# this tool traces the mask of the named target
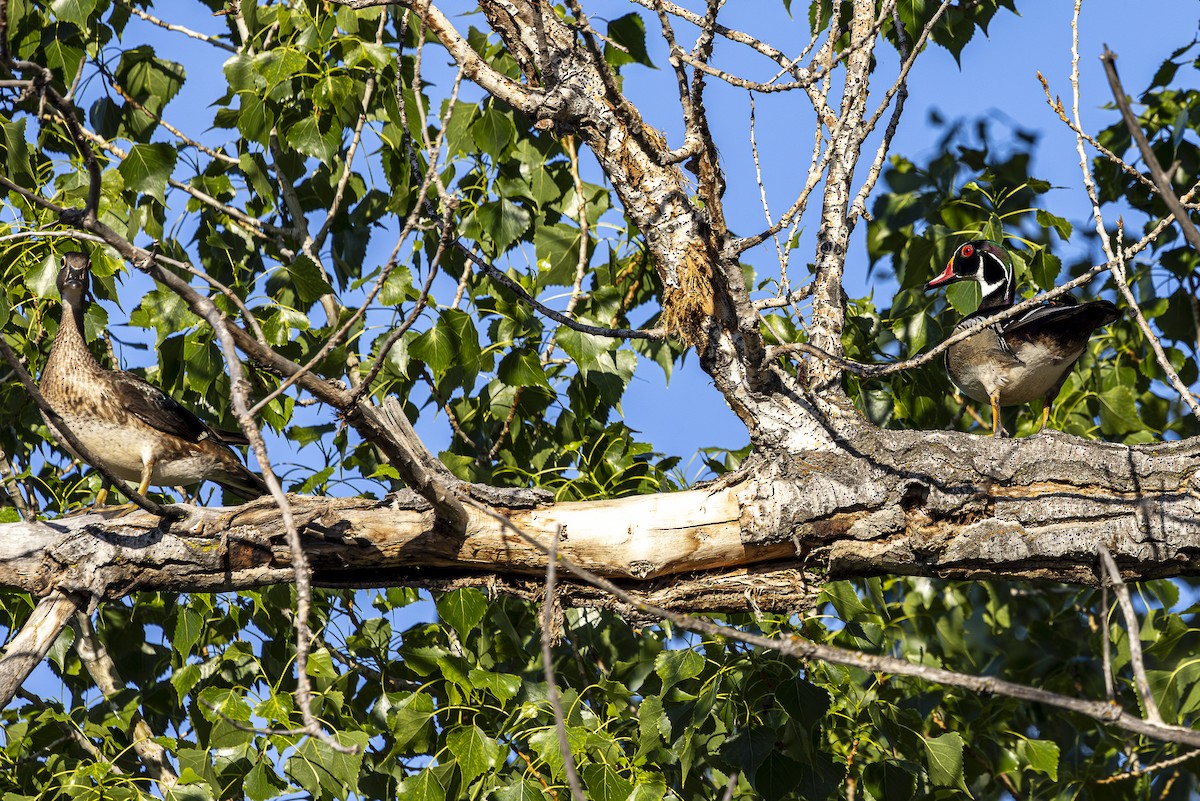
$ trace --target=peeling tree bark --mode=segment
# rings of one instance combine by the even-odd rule
[[[294,510],[317,583],[333,586],[480,584],[532,598],[546,563],[545,551],[516,532],[516,528],[544,547],[561,531],[558,550],[565,559],[656,599],[657,604],[676,611],[724,609],[797,611],[824,580],[891,573],[950,578],[1034,579],[1096,584],[1096,543],[1108,545],[1129,580],[1200,574],[1200,446],[1193,442],[1134,447],[1089,442],[1058,433],[1011,441],[949,432],[882,432],[864,428],[862,437],[844,443],[845,453],[779,453],[756,459],[735,479],[686,492],[584,503],[531,503],[531,494],[491,492],[507,526],[472,505],[462,536],[437,525],[430,505],[408,493],[381,503],[355,499],[294,498]],[[142,514],[111,520],[94,515],[0,526],[0,583],[42,595],[59,590],[113,599],[138,590],[227,591],[290,580],[289,553],[277,508],[264,501],[226,509],[191,509],[188,519],[168,524]],[[594,603],[596,595],[576,585],[567,602]],[[708,588],[725,588],[706,598]]]
[[[850,27],[850,42],[857,43],[846,61],[846,77],[843,85],[840,124],[829,146],[832,152],[822,210],[815,267],[811,344],[834,356],[842,356],[841,336],[845,318],[842,283],[846,253],[852,228],[848,214],[851,196],[851,180],[859,158],[863,141],[869,131],[863,124],[875,39],[873,32],[875,0],[855,0]],[[810,385],[840,392],[840,371],[832,361],[815,361],[810,366]]]

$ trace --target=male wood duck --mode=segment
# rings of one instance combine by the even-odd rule
[[[994,436],[1007,436],[1000,419],[1000,406],[1022,405],[1045,396],[1039,430],[1044,429],[1053,402],[1095,330],[1116,320],[1121,314],[1114,304],[1104,300],[1082,303],[1069,295],[1062,295],[1052,301],[985,328],[945,351],[946,371],[964,394],[977,401],[991,403]],[[979,283],[983,295],[978,310],[964,318],[956,327],[956,331],[983,317],[991,316],[1014,305],[1014,278],[1003,248],[989,240],[977,240],[960,245],[943,273],[926,284],[925,290],[968,279]]]
[[[248,443],[243,434],[213,429],[160,390],[132,373],[101,367],[85,343],[83,325],[90,274],[90,257],[80,252],[66,253],[56,282],[63,302],[60,324],[40,380],[41,393],[83,445],[122,479],[139,482],[139,492],[144,495],[150,485],[192,485],[208,479],[245,500],[257,498],[270,492],[261,477],[246,469],[228,445]],[[77,457],[49,419],[45,419],[63,447]],[[105,503],[107,486],[97,495],[97,505]]]

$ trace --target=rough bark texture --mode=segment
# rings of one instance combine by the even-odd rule
[[[848,214],[851,194],[851,179],[860,154],[863,141],[868,132],[863,123],[874,43],[873,30],[874,0],[855,0],[850,27],[850,40],[863,45],[854,48],[846,61],[846,72],[839,123],[830,143],[831,156],[823,205],[815,266],[816,274],[813,286],[813,318],[811,328],[811,343],[827,353],[838,356],[842,354],[841,336],[845,314],[843,298],[842,279],[851,230]],[[816,361],[810,367],[810,381],[815,388],[827,385],[836,391],[840,372],[832,362]]]
[[[755,459],[737,478],[692,491],[596,502],[530,505],[529,493],[512,496],[517,508],[499,506],[500,520],[472,505],[465,534],[458,535],[437,524],[429,505],[408,494],[382,502],[294,497],[294,509],[318,583],[335,587],[406,583],[434,587],[479,583],[534,598],[545,553],[520,533],[541,544],[558,535],[558,553],[575,564],[639,590],[646,599],[673,610],[718,609],[798,610],[810,601],[813,588],[825,579],[895,573],[941,577],[1039,579],[1094,584],[1097,544],[1107,544],[1129,580],[1200,573],[1200,466],[1195,442],[1136,448],[1089,442],[1055,432],[1016,441],[945,432],[886,432],[862,428],[863,436],[842,442],[843,452],[779,452]],[[110,598],[145,589],[200,591],[231,590],[290,580],[289,553],[278,511],[268,500],[228,509],[195,509],[182,521],[161,524],[145,513],[109,520],[94,514],[44,523],[0,525],[0,583],[44,595],[55,589]],[[598,594],[565,578],[567,603],[596,603]]]

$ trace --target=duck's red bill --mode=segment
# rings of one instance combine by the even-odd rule
[[[929,281],[925,286],[925,291],[948,283],[955,279],[956,277],[953,271],[953,259],[948,264],[942,275]]]

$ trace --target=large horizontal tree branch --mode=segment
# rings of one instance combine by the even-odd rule
[[[1200,472],[1195,441],[1135,448],[1081,440],[1058,432],[1012,441],[948,432],[878,432],[847,443],[847,453],[776,454],[771,460],[755,460],[739,481],[684,492],[601,501],[553,504],[531,491],[497,491],[483,500],[544,545],[564,527],[559,549],[564,557],[597,574],[657,593],[670,586],[684,598],[692,582],[704,585],[714,577],[802,568],[819,577],[850,577],[890,573],[961,578],[1043,579],[1097,584],[1096,544],[1105,543],[1129,580],[1200,573]],[[149,514],[110,520],[94,515],[0,526],[0,583],[42,595],[57,589],[114,598],[139,590],[223,591],[291,580],[290,558],[280,513],[273,503],[264,501],[228,509],[192,509],[188,519],[160,526]],[[545,570],[545,552],[509,533],[493,518],[468,503],[461,535],[438,525],[427,502],[408,494],[386,501],[292,497],[294,513],[317,583],[346,587],[441,582],[472,576],[499,577],[520,584]],[[706,607],[702,597],[685,607],[794,609],[797,594],[784,590],[776,597],[728,595]]]

